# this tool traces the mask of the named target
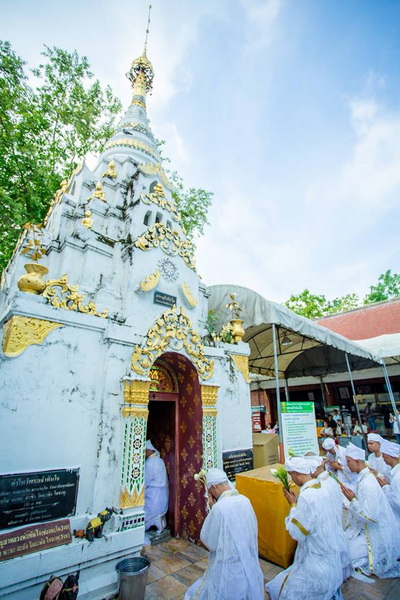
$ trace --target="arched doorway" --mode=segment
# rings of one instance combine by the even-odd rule
[[[169,351],[156,360],[150,372],[151,384],[149,394],[147,436],[159,451],[166,465],[169,479],[170,498],[169,502],[168,523],[172,535],[198,542],[201,525],[205,516],[205,501],[203,488],[192,476],[202,468],[203,460],[202,435],[202,413],[201,392],[197,372],[192,363],[186,357]]]

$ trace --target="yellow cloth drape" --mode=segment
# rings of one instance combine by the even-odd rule
[[[249,499],[256,514],[258,522],[258,544],[260,556],[285,568],[292,564],[296,543],[287,532],[285,526],[285,517],[289,514],[290,507],[283,494],[281,482],[271,474],[271,469],[277,468],[280,464],[274,464],[238,474],[236,476],[236,486],[238,491]],[[292,483],[294,492],[298,493],[298,488]]]

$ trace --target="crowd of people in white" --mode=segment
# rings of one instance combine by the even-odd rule
[[[368,461],[364,450],[351,443],[344,449],[328,438],[322,444],[325,457],[312,454],[288,459],[285,465],[299,491],[282,489],[290,507],[285,523],[287,531],[297,543],[293,564],[269,582],[265,588],[271,600],[341,600],[341,584],[350,576],[372,583],[371,575],[381,578],[400,577],[400,445],[386,440],[372,432],[368,437]],[[206,482],[210,510],[202,526],[201,541],[209,551],[208,567],[204,575],[188,589],[184,600],[263,600],[265,596],[263,578],[258,558],[257,533],[257,519],[249,500],[234,489],[223,471],[214,468],[207,471]],[[146,517],[147,526],[151,521]]]

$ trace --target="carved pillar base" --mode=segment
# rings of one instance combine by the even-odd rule
[[[151,380],[123,380],[124,405],[120,409],[125,422],[124,433],[121,478],[120,507],[126,509],[144,505],[144,476],[145,448],[147,425],[149,392]]]
[[[203,429],[203,468],[206,470],[213,467],[217,467],[217,451],[216,422],[217,412],[216,405],[219,386],[202,385],[201,390],[203,417],[202,421]]]

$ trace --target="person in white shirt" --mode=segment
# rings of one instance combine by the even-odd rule
[[[384,440],[379,434],[373,433],[369,433],[367,437],[367,441],[368,449],[370,453],[368,457],[367,462],[368,466],[373,470],[376,475],[381,475],[385,476],[389,474],[390,470],[390,466],[387,465],[382,454],[381,445]]]
[[[155,526],[159,534],[166,528],[166,520],[165,516],[168,510],[169,492],[168,478],[165,465],[158,451],[148,439],[146,445],[145,476],[145,500],[144,504],[145,520],[145,530],[147,531],[150,527]]]
[[[264,580],[258,557],[257,520],[250,501],[236,490],[232,489],[225,472],[219,469],[212,468],[207,471],[206,481],[211,509],[203,523],[200,536],[202,542],[209,550],[208,566],[203,576],[191,585],[183,600],[264,600]]]
[[[390,414],[389,419],[390,423],[391,423],[393,428],[393,432],[396,438],[398,444],[400,444],[400,433],[398,421],[396,417],[392,414]],[[397,416],[400,414],[398,410],[397,412]]]
[[[397,560],[400,556],[400,539],[395,518],[389,503],[376,478],[366,465],[364,450],[350,443],[346,449],[346,456],[350,470],[357,474],[357,484],[355,492],[342,484],[342,492],[350,502],[349,508],[350,519],[345,532],[349,541],[350,555],[354,571],[359,570],[366,575],[374,574],[379,577],[400,577],[400,564]]]
[[[322,443],[322,447],[326,454],[327,460],[326,469],[336,475],[341,482],[353,489],[356,483],[357,477],[354,473],[351,472],[347,464],[346,453],[345,448],[342,447],[336,444],[334,440],[328,438]]]
[[[387,498],[395,516],[399,527],[400,527],[400,446],[396,443],[383,440],[381,444],[381,449],[385,463],[390,467],[390,476],[385,478],[378,476],[378,481],[382,488]]]
[[[298,600],[302,598],[309,600],[329,600],[341,598],[340,589],[343,579],[341,548],[338,540],[336,519],[328,491],[321,484],[311,477],[312,466],[310,461],[303,457],[293,457],[286,461],[285,466],[295,484],[301,488],[298,496],[292,492],[283,488],[283,492],[291,508],[289,513],[285,520],[286,528],[292,538],[298,542],[293,563],[289,568],[279,574],[265,586],[271,600]]]

